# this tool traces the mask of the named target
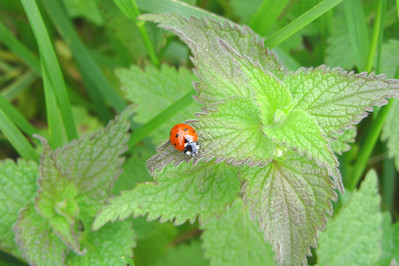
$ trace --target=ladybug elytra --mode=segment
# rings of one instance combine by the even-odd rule
[[[182,123],[176,125],[171,129],[170,134],[170,141],[173,147],[180,151],[183,151],[185,154],[193,156],[197,155],[200,147],[198,141],[198,137],[196,132],[191,126],[184,124],[180,124]]]

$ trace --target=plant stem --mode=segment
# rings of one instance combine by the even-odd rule
[[[380,0],[378,3],[378,9],[374,24],[372,38],[370,47],[367,58],[365,69],[365,71],[370,72],[372,68],[374,59],[374,56],[377,50],[377,45],[381,43],[380,39],[382,38],[382,34],[383,26],[382,19],[384,16],[386,4],[386,0]],[[379,61],[377,58],[377,66],[379,65],[378,62]],[[381,53],[381,49],[379,49],[379,54]],[[379,73],[379,71],[376,72]]]

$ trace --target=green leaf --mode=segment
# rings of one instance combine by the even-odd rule
[[[127,69],[119,69],[115,71],[121,83],[127,99],[135,104],[135,112],[134,121],[138,123],[145,124],[192,90],[192,83],[195,78],[193,73],[184,68],[176,69],[167,65],[162,65],[160,70],[151,65],[146,66],[144,70],[134,65]],[[167,137],[172,125],[179,123],[193,117],[193,114],[199,110],[200,105],[191,99],[190,104],[175,115],[164,121],[155,132],[150,134],[154,143],[158,144]]]
[[[334,154],[330,148],[330,143],[326,138],[323,131],[318,125],[316,120],[312,116],[301,110],[293,110],[286,114],[282,114],[279,120],[275,121],[275,124],[269,125],[265,125],[263,128],[264,133],[274,141],[281,145],[285,145],[291,149],[296,150],[302,155],[306,155],[328,169],[330,175],[334,177],[335,185],[343,192],[343,186],[341,176],[338,167],[338,162]]]
[[[211,265],[274,265],[273,259],[274,255],[272,248],[269,244],[265,243],[263,234],[258,231],[259,225],[256,221],[250,219],[247,208],[243,204],[241,199],[237,198],[234,204],[219,218],[213,218],[202,226],[204,230],[202,237],[204,244],[206,258],[207,257],[211,259]]]
[[[383,131],[381,137],[382,140],[387,142],[388,153],[389,157],[394,158],[395,166],[399,172],[399,115],[398,117],[399,111],[399,100],[395,99],[392,99],[393,103],[391,108],[389,112],[383,127]]]
[[[364,71],[367,58],[367,54],[369,47],[369,37],[367,24],[363,9],[363,3],[359,0],[348,0],[343,3],[346,22],[346,26],[348,29],[348,35],[353,52],[355,56],[357,68]]]
[[[346,265],[350,264],[363,265],[374,265],[381,254],[381,249],[380,245],[382,238],[382,228],[381,230],[382,215],[379,208],[380,200],[377,188],[377,173],[373,170],[368,173],[359,190],[354,192],[348,204],[342,208],[338,214],[332,220],[328,222],[326,231],[320,234],[319,245],[317,250],[318,264],[323,265]]]
[[[140,19],[157,22],[161,27],[171,31],[178,35],[190,48],[194,55],[193,61],[196,67],[196,74],[200,78],[200,82],[195,84],[198,94],[198,100],[206,105],[220,101],[222,99],[232,96],[249,96],[248,91],[242,87],[243,81],[240,74],[236,72],[236,66],[232,63],[230,58],[225,56],[223,51],[217,39],[222,39],[230,46],[240,54],[249,58],[255,63],[259,63],[264,69],[269,71],[279,78],[284,78],[286,71],[277,60],[276,57],[272,51],[264,47],[263,41],[258,40],[258,37],[247,27],[242,27],[227,21],[223,24],[207,18],[199,19],[192,17],[187,19],[179,15],[162,14],[156,15],[151,14],[141,15]]]
[[[158,259],[165,256],[173,243],[178,238],[179,234],[179,229],[183,227],[174,226],[173,224],[168,222],[164,223],[160,223],[157,221],[148,222],[144,217],[140,217],[133,219],[134,228],[137,234],[137,246],[134,250],[134,260],[137,265],[154,265]]]
[[[349,143],[351,143],[355,142],[356,133],[356,129],[354,126],[353,128],[345,130],[343,130],[343,134],[335,134],[333,133],[331,134],[334,140],[334,141],[331,142],[331,149],[336,153],[340,154],[340,155],[344,152],[349,151],[350,147]]]
[[[239,182],[236,173],[237,169],[223,164],[216,165],[212,162],[208,163],[200,163],[194,166],[191,164],[183,164],[178,167],[167,166],[157,177],[157,183],[146,183],[138,185],[135,189],[122,193],[121,195],[110,200],[110,204],[104,207],[96,219],[93,225],[94,230],[99,228],[109,221],[114,221],[119,218],[121,220],[125,219],[132,214],[136,216],[148,214],[147,220],[153,220],[159,218],[161,222],[168,221],[173,221],[177,225],[181,224],[187,221],[193,223],[198,215],[200,221],[205,221],[215,215],[219,215],[224,212],[226,205],[231,204],[239,192]]]
[[[382,45],[381,62],[381,72],[386,74],[388,78],[392,78],[395,76],[395,72],[398,71],[399,65],[399,40],[391,39],[386,43]]]
[[[261,111],[262,121],[264,125],[268,125],[272,123],[276,120],[279,113],[288,109],[292,99],[289,89],[270,72],[265,72],[259,64],[254,64],[248,57],[242,56],[234,50],[223,40],[218,40],[223,49],[238,67],[237,71],[241,72],[244,75],[240,78],[246,81],[242,86],[247,90],[249,95],[253,93]]]
[[[123,171],[113,186],[111,192],[114,195],[118,195],[121,191],[134,188],[137,183],[149,182],[153,180],[152,176],[149,173],[146,167],[146,162],[153,154],[153,150],[146,147],[140,146],[136,146],[130,158],[126,160],[126,162],[122,165]]]
[[[327,219],[325,213],[332,213],[331,200],[336,200],[337,196],[333,190],[334,185],[329,178],[326,170],[318,167],[316,163],[303,156],[295,155],[289,157],[284,161],[275,161],[263,168],[248,167],[242,170],[241,179],[245,182],[242,191],[244,195],[244,201],[249,207],[251,216],[258,218],[261,228],[265,234],[265,238],[271,241],[273,245],[273,249],[277,254],[281,265],[298,265],[306,262],[306,255],[310,254],[310,245],[315,247],[318,231],[323,230]]]
[[[394,259],[399,262],[399,223],[391,224],[391,215],[387,212],[383,213],[382,227],[383,233],[382,238],[381,245],[383,252],[381,256],[378,261],[378,265],[389,265],[393,258]]]
[[[103,23],[100,11],[98,7],[98,0],[87,0],[83,1],[75,0],[63,0],[63,2],[67,11],[68,11],[68,15],[72,18],[83,17],[97,25],[101,25]]]
[[[20,212],[17,222],[14,229],[16,233],[16,241],[18,245],[23,252],[23,255],[30,264],[35,265],[63,265],[64,263],[65,253],[67,248],[64,244],[53,231],[47,220],[41,217],[35,210],[33,205],[29,204],[27,208]]]
[[[189,122],[196,130],[199,136],[200,150],[199,154],[192,159],[195,163],[201,160],[208,161],[216,157],[216,163],[223,161],[235,164],[266,165],[272,159],[276,149],[275,144],[264,135],[260,127],[261,121],[258,115],[258,108],[255,103],[246,98],[238,97],[226,100],[222,103],[214,106],[214,110],[208,110],[208,113],[197,114],[199,121],[193,121]],[[192,157],[176,150],[169,141],[158,148],[157,154],[147,162],[148,169],[152,173],[168,164],[173,162],[177,165],[184,161],[190,161]]]
[[[75,185],[59,168],[54,158],[54,155],[46,140],[40,137],[43,147],[43,153],[40,162],[40,167],[39,190],[35,205],[38,212],[43,218],[47,219],[51,227],[58,236],[63,240],[65,244],[77,253],[82,254],[83,252],[81,251],[77,234],[75,230],[75,220],[79,210],[78,204],[76,198],[78,192]]]
[[[0,249],[4,251],[13,253],[15,255],[20,257],[21,255],[15,242],[15,235],[12,230],[13,226],[17,219],[19,211],[23,209],[29,202],[33,202],[35,194],[36,196],[38,172],[38,165],[32,161],[26,161],[21,159],[16,163],[11,160],[7,160],[0,162],[0,202],[3,202],[0,205]]]
[[[58,167],[63,174],[75,184],[78,191],[77,199],[80,209],[85,211],[87,215],[94,216],[107,198],[112,186],[122,171],[120,167],[125,158],[121,156],[127,149],[127,142],[129,138],[128,130],[130,125],[128,119],[132,112],[132,108],[128,108],[108,124],[105,128],[101,128],[93,134],[83,137],[78,140],[74,141],[63,147],[58,149],[54,153],[54,159]]]
[[[169,250],[164,257],[159,258],[155,264],[155,265],[160,266],[172,266],[181,265],[202,266],[209,265],[209,261],[204,258],[203,250],[201,248],[199,241],[190,241],[190,244],[181,244],[176,247]]]
[[[320,126],[330,139],[331,132],[340,133],[343,129],[347,129],[352,127],[368,114],[366,111],[371,111],[373,105],[382,105],[387,103],[386,97],[399,97],[399,80],[386,80],[384,75],[377,75],[364,73],[356,74],[352,72],[349,73],[338,68],[331,69],[323,66],[314,69],[310,68],[302,68],[296,72],[288,74],[284,81],[288,88],[290,88],[293,98],[297,100],[296,108],[304,110],[314,117]]]
[[[352,69],[355,64],[355,57],[349,36],[348,29],[346,25],[346,20],[341,6],[337,6],[332,21],[333,27],[331,27],[331,32],[327,40],[327,46],[326,51],[325,64],[331,67],[340,67],[346,69]]]
[[[120,223],[110,224],[105,226],[99,230],[94,232],[88,228],[85,230],[84,237],[84,245],[87,247],[85,255],[81,256],[73,253],[69,253],[66,258],[66,265],[119,265],[123,266],[129,264],[127,259],[133,257],[133,248],[135,245],[134,239],[135,235],[130,222],[125,221]]]
[[[138,28],[137,27],[135,22],[125,16],[113,1],[103,0],[99,0],[100,11],[101,11],[105,22],[104,26],[108,29],[114,38],[113,42],[119,41],[119,42],[123,49],[119,49],[115,52],[118,52],[120,60],[129,66],[133,62],[137,62],[137,60],[144,59],[147,53]],[[161,39],[153,43],[162,43]],[[126,58],[121,58],[125,52]]]

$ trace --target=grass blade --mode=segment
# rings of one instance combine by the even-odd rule
[[[344,0],[325,0],[311,9],[306,12],[286,26],[265,40],[265,44],[270,48],[272,48],[285,40],[316,19],[343,1]]]
[[[84,72],[91,82],[95,87],[95,91],[92,91],[93,94],[100,93],[104,99],[108,101],[114,109],[120,112],[126,108],[126,104],[122,98],[113,87],[103,74],[99,67],[90,55],[87,49],[81,41],[76,32],[71,22],[62,8],[59,1],[49,0],[42,0],[43,3],[55,26],[56,25],[64,39],[67,41],[78,66],[82,73]],[[104,106],[101,108],[105,109],[108,107]],[[86,87],[90,89],[91,85]],[[101,109],[96,111],[101,112]]]
[[[371,128],[367,135],[366,140],[364,144],[361,148],[359,152],[359,156],[357,157],[355,165],[352,173],[347,180],[345,187],[351,191],[355,189],[361,178],[366,168],[368,161],[378,139],[384,123],[391,107],[392,107],[392,100],[390,100],[388,104],[382,107],[378,113],[378,114],[374,120]]]
[[[61,123],[59,123],[61,116],[59,112],[59,109],[56,103],[56,98],[53,91],[51,87],[51,83],[48,77],[47,72],[43,65],[42,69],[44,90],[45,96],[45,101],[46,107],[47,119],[49,130],[49,137],[50,137],[49,141],[52,147],[55,148],[62,146],[64,143],[64,132]]]
[[[54,94],[62,116],[62,120],[54,122],[61,124],[57,127],[63,127],[67,135],[68,141],[78,137],[71,108],[70,102],[62,74],[57,58],[43,20],[35,1],[33,0],[20,0],[28,17],[37,42],[42,60],[42,70],[46,71],[51,87],[54,91]]]
[[[377,44],[382,33],[381,31],[383,30],[382,25],[382,19],[386,4],[386,0],[380,0],[378,3],[376,18],[375,17],[371,42],[370,47],[367,58],[365,69],[365,71],[370,72],[372,68],[375,54],[377,49]]]
[[[283,10],[288,2],[288,0],[275,1],[273,0],[263,0],[261,4],[254,15],[252,16],[248,25],[257,33],[261,36],[265,36],[270,30],[280,14]]]
[[[2,90],[1,94],[6,100],[11,101],[16,98],[17,95],[22,92],[26,90],[37,78],[37,73],[36,75],[33,71],[29,71],[24,74],[18,78],[11,84]]]
[[[29,142],[4,112],[0,107],[0,129],[11,144],[15,149],[23,158],[37,161],[39,157],[35,150]]]
[[[7,47],[9,49],[14,53],[29,66],[37,73],[39,74],[41,70],[40,64],[36,57],[22,44],[14,37],[4,25],[0,20],[0,41],[4,43]]]
[[[28,135],[32,136],[32,135],[37,133],[37,131],[26,119],[19,111],[2,96],[0,94],[0,108],[7,116],[12,121],[24,132]]]

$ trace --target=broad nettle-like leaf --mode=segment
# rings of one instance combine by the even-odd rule
[[[214,165],[213,161],[208,163],[200,163],[194,166],[191,164],[183,164],[178,167],[169,166],[156,176],[157,183],[148,183],[140,184],[133,190],[124,192],[119,196],[111,199],[109,205],[106,205],[97,217],[93,225],[93,229],[98,229],[109,221],[114,221],[118,218],[122,220],[133,214],[136,216],[148,214],[148,219],[153,220],[159,218],[161,222],[166,221],[174,221],[175,224],[181,224],[187,221],[194,222],[197,216],[201,221],[205,221],[215,215],[219,215],[224,212],[226,206],[233,202],[240,190],[240,185],[237,176],[237,169],[233,167],[223,164]]]
[[[40,167],[39,190],[35,205],[37,211],[48,225],[56,237],[60,237],[65,244],[79,254],[85,253],[81,249],[79,241],[78,219],[87,219],[97,211],[108,196],[111,187],[121,170],[119,168],[124,159],[120,155],[127,149],[128,131],[129,126],[128,119],[131,113],[130,107],[114,120],[110,122],[106,128],[99,129],[96,133],[73,141],[65,147],[52,151],[46,140],[38,136],[43,145],[43,152]],[[19,235],[26,235],[29,228],[25,226],[18,226]],[[20,241],[21,245],[30,244],[26,241]],[[30,247],[21,246],[24,251]]]
[[[122,155],[127,149],[129,123],[128,119],[132,112],[132,108],[128,108],[105,127],[100,129],[92,134],[73,141],[64,147],[60,148],[55,151],[53,156],[58,169],[75,185],[78,192],[76,199],[81,210],[85,212],[87,215],[94,216],[107,198],[112,186],[122,171],[120,167],[124,161]]]
[[[382,252],[381,256],[378,261],[378,265],[384,266],[385,265],[390,265],[391,261],[394,260],[399,261],[399,223],[397,222],[394,224],[391,223],[391,216],[389,212],[385,212],[383,215],[382,226],[383,231],[381,244]]]
[[[201,81],[195,85],[198,92],[198,100],[206,105],[220,101],[222,99],[232,96],[248,96],[248,91],[242,86],[241,74],[235,71],[236,67],[227,56],[219,44],[219,39],[226,41],[230,46],[240,54],[244,54],[255,62],[260,64],[263,68],[271,71],[279,78],[283,78],[286,73],[286,69],[278,62],[274,52],[265,47],[262,41],[258,40],[252,30],[245,26],[241,27],[232,23],[222,23],[203,18],[199,19],[192,17],[188,19],[176,14],[161,14],[155,15],[151,14],[141,15],[141,19],[157,22],[163,28],[170,30],[180,37],[190,48],[194,55],[193,61],[196,67],[196,72]]]
[[[372,106],[387,104],[387,97],[399,97],[399,80],[387,80],[384,75],[377,75],[364,73],[356,74],[353,72],[348,72],[338,68],[331,69],[324,66],[316,68],[302,68],[297,71],[286,76],[284,82],[289,87],[292,94],[293,98],[297,100],[295,108],[301,109],[307,112],[315,118],[320,126],[330,139],[330,133],[341,133],[342,130],[351,128],[367,115],[367,111],[372,111]]]
[[[287,265],[298,265],[306,262],[306,255],[310,255],[310,245],[316,247],[317,230],[323,230],[327,219],[325,213],[332,214],[331,200],[336,200],[337,196],[333,190],[334,185],[329,178],[326,170],[317,166],[315,162],[303,156],[293,155],[285,161],[275,161],[263,168],[249,167],[242,170],[241,177],[244,184],[242,191],[244,195],[244,200],[249,206],[251,216],[257,217],[265,234],[266,239],[270,239],[278,256],[280,264]]]
[[[368,173],[359,190],[354,192],[348,204],[342,208],[338,214],[327,224],[326,231],[320,234],[319,245],[317,250],[318,264],[323,265],[346,265],[350,264],[359,265],[375,265],[382,252],[380,244],[382,239],[382,230],[381,226],[382,220],[382,215],[379,208],[380,202],[380,198],[377,187],[377,176],[374,170]]]
[[[399,100],[393,99],[392,107],[390,109],[384,125],[381,137],[382,141],[387,141],[387,145],[389,157],[393,157],[395,164],[396,168],[399,172],[399,114]]]
[[[227,22],[221,23],[206,19],[185,18],[178,15],[163,14],[142,16],[144,20],[155,21],[159,26],[177,34],[191,49],[196,73],[200,81],[195,84],[199,101],[206,106],[203,113],[197,114],[198,120],[186,122],[198,130],[201,152],[193,159],[177,151],[167,142],[160,146],[156,155],[147,162],[151,173],[171,163],[178,164],[192,160],[193,164],[214,159],[216,163],[223,161],[234,164],[250,166],[244,171],[246,200],[250,205],[252,214],[258,217],[267,239],[271,240],[282,264],[297,264],[306,262],[306,254],[310,253],[309,245],[316,246],[317,231],[324,229],[325,213],[331,211],[330,201],[336,198],[333,188],[344,191],[336,157],[332,151],[341,152],[349,147],[347,143],[352,141],[355,133],[352,128],[372,110],[372,106],[386,104],[388,97],[399,97],[399,80],[386,80],[383,75],[349,73],[338,68],[332,69],[323,66],[316,68],[302,68],[295,72],[288,72],[278,62],[273,54],[263,46],[263,42],[250,29]],[[273,199],[281,205],[276,206],[265,203],[265,199]],[[334,177],[334,182],[330,181],[329,176]]]
[[[211,265],[274,265],[273,257],[275,256],[270,245],[265,243],[263,233],[258,231],[259,225],[255,220],[250,219],[247,208],[245,207],[241,198],[237,198],[233,205],[218,219],[214,217],[200,227],[205,230],[202,235],[203,245],[205,249],[205,256],[211,259]]]
[[[14,229],[16,233],[16,241],[23,253],[23,255],[31,265],[64,265],[65,253],[68,249],[58,236],[52,232],[53,230],[48,221],[38,214],[35,209],[33,204],[29,204],[24,210],[20,212],[17,222]]]
[[[192,90],[192,84],[195,77],[192,72],[184,68],[176,69],[167,65],[163,65],[160,69],[150,65],[146,66],[144,70],[137,66],[132,65],[129,69],[119,69],[115,71],[121,83],[127,99],[135,104],[134,109],[136,115],[132,118],[138,123],[144,124],[152,119]],[[187,106],[164,122],[156,131],[149,135],[154,138],[153,142],[158,145],[160,141],[165,139],[166,133],[170,131],[171,126],[193,117],[194,113],[200,110],[200,105],[192,99],[191,99]]]
[[[135,245],[134,239],[135,235],[130,222],[128,221],[124,221],[113,224],[109,224],[97,231],[93,231],[88,228],[85,230],[84,237],[86,246],[87,246],[85,255],[81,256],[73,253],[69,253],[66,258],[66,265],[74,265],[72,266],[81,265],[85,266],[88,265],[119,265],[123,266],[129,264],[127,259],[133,257],[133,249]]]
[[[303,110],[299,109],[292,110],[292,105],[297,103],[292,101],[291,93],[285,84],[276,79],[270,72],[265,72],[261,67],[254,64],[247,58],[239,55],[225,42],[221,39],[220,44],[233,59],[243,73],[250,91],[254,92],[256,100],[260,109],[263,127],[263,133],[272,140],[280,145],[285,145],[291,149],[296,150],[313,158],[322,163],[329,169],[330,173],[336,180],[337,186],[341,186],[341,177],[337,168],[338,162],[330,148],[330,143],[325,136],[322,130],[315,119]],[[344,188],[340,187],[341,191]]]
[[[77,234],[75,230],[75,223],[76,217],[79,212],[79,208],[76,198],[78,192],[76,186],[61,170],[56,164],[53,152],[45,139],[39,137],[43,146],[43,151],[40,163],[39,191],[36,200],[35,206],[39,214],[48,221],[51,227],[58,236],[63,240],[65,244],[77,253],[82,254],[83,252],[81,251]]]
[[[336,153],[340,154],[340,155],[344,152],[349,151],[350,147],[349,143],[351,143],[355,142],[356,132],[356,128],[354,127],[352,128],[343,130],[343,134],[333,133],[330,135],[333,137],[334,141],[331,142],[331,149]]]
[[[38,166],[36,162],[19,159],[17,162],[11,160],[7,160],[0,162],[0,244],[0,249],[4,251],[12,253],[16,256],[21,257],[21,254],[15,242],[15,234],[12,229],[18,217],[18,213],[29,203],[33,201],[36,194],[38,174]]]

